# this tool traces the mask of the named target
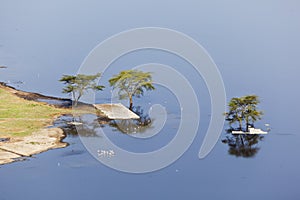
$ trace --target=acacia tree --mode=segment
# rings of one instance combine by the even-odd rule
[[[122,99],[129,98],[129,109],[132,110],[133,102],[133,97],[139,97],[143,95],[144,94],[144,90],[154,90],[155,88],[153,85],[151,73],[149,72],[145,72],[137,70],[125,70],[123,71],[122,71],[118,74],[113,76],[109,81],[110,85],[114,89],[118,88],[119,89],[118,94],[119,94],[119,98]]]
[[[260,102],[258,96],[254,95],[248,95],[243,98],[243,100],[245,108],[244,107],[245,112],[244,112],[246,128],[248,131],[249,124],[254,125],[254,122],[261,119],[261,117],[263,114],[263,112],[258,110],[257,111],[257,107]]]
[[[226,119],[229,123],[229,124],[231,128],[233,124],[238,123],[238,127],[240,131],[242,128],[243,119],[242,104],[243,104],[241,99],[239,98],[232,98],[228,105],[229,109],[229,112],[225,113],[226,117]]]
[[[254,125],[254,122],[260,119],[264,112],[257,110],[257,107],[260,102],[258,96],[254,95],[249,95],[238,98],[236,97],[231,99],[231,100],[228,105],[229,109],[229,111],[225,113],[226,119],[229,123],[229,124],[232,128],[232,125],[237,123],[238,125],[238,129],[241,130],[243,129],[243,123],[245,126],[244,130],[248,131],[249,124],[250,125]]]
[[[95,90],[93,91],[103,90],[104,86],[100,85],[97,85],[96,80],[97,79],[101,76],[101,73],[98,73],[94,75],[89,75],[79,74],[75,76],[73,75],[63,75],[63,77],[58,81],[60,81],[67,85],[64,87],[62,92],[65,93],[71,93],[74,100],[74,105],[76,106],[79,100],[82,96],[86,90]]]

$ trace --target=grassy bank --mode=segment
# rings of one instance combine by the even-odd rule
[[[70,110],[66,109],[58,108],[53,107],[46,104],[27,100],[20,98],[6,90],[5,88],[0,88],[0,137],[25,136],[37,131],[46,126],[51,124],[54,117],[66,113],[70,113]]]

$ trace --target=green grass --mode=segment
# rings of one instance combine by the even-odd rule
[[[44,127],[50,125],[52,122],[54,117],[66,113],[70,113],[70,110],[57,108],[48,105],[44,103],[35,102],[22,99],[1,88],[0,89],[0,137],[21,136],[25,136],[39,130]]]

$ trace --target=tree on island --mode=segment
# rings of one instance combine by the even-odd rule
[[[79,100],[82,96],[86,90],[92,90],[96,91],[103,90],[104,86],[100,85],[97,85],[96,80],[97,79],[101,76],[101,73],[98,73],[94,75],[89,75],[79,74],[75,76],[71,75],[63,75],[63,77],[58,81],[60,81],[67,85],[64,87],[62,92],[65,93],[72,94],[72,96],[74,100],[74,105],[77,106]]]
[[[249,95],[241,97],[236,97],[231,99],[228,105],[229,109],[229,111],[225,113],[226,119],[228,121],[231,128],[235,128],[231,125],[238,124],[238,130],[243,130],[243,125],[245,125],[244,130],[248,131],[248,127],[251,126],[249,125],[254,126],[254,122],[261,119],[261,117],[263,114],[263,112],[258,110],[257,111],[257,107],[260,102],[258,96],[254,95]]]
[[[118,88],[119,89],[118,94],[119,94],[119,98],[122,99],[129,98],[129,109],[132,110],[133,106],[133,97],[140,97],[144,94],[144,90],[154,90],[155,88],[153,85],[151,73],[149,72],[145,72],[137,70],[123,70],[125,71],[121,71],[118,75],[114,75],[109,81],[110,85],[114,89]]]

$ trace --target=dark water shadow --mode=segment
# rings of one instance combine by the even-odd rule
[[[77,149],[73,149],[70,151],[66,151],[61,154],[61,157],[75,156],[84,154],[85,153],[87,152],[84,150]]]

